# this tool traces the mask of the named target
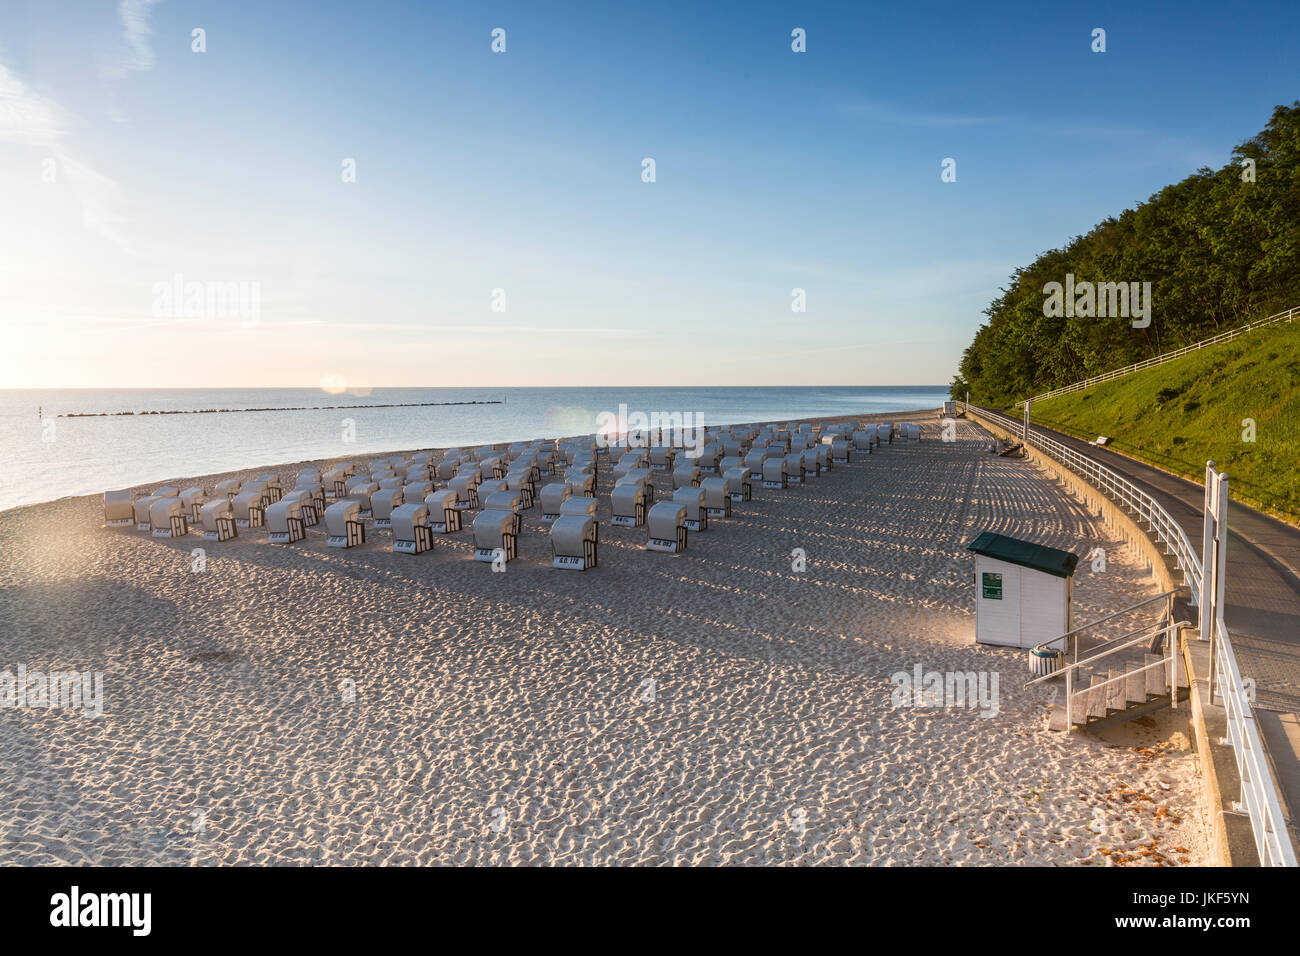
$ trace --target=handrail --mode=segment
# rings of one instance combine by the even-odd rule
[[[1187,590],[1187,586],[1180,586],[1156,596],[1148,598],[1140,602],[1092,621],[1082,626],[1073,629],[1037,646],[1041,648],[1076,635],[1097,625],[1138,609],[1152,603],[1169,598],[1183,590]]]
[[[1029,686],[1050,679],[1060,677],[1068,671],[1074,670],[1128,648],[1140,644],[1158,634],[1164,634],[1176,628],[1192,626],[1187,622],[1180,621],[1171,623],[1162,627],[1154,633],[1143,633],[1115,645],[1108,645],[1104,651],[1082,661],[1077,661],[1047,674],[1041,675],[1026,682],[1024,686]],[[1142,631],[1148,630],[1143,627]]]
[[[1243,683],[1231,645],[1227,628],[1221,613],[1216,616],[1217,637],[1212,650],[1218,660],[1217,680],[1226,716],[1229,736],[1242,784],[1243,808],[1251,820],[1258,854],[1262,865],[1297,867],[1298,863],[1295,851],[1285,827],[1285,818],[1274,786],[1266,755],[1249,701],[1243,691]]]
[[[1097,384],[1160,365],[1202,348],[1222,343],[1257,329],[1285,321],[1290,323],[1300,312],[1300,306],[1254,321],[1170,352],[1160,354],[1119,369],[1113,370],[1027,399],[1031,404],[1064,394],[1085,389]],[[1026,404],[1023,400],[1015,404],[1019,406]]]
[[[1168,622],[1169,616],[1163,619],[1149,622],[1116,638],[1102,639],[1103,646],[1112,646],[1119,641],[1127,641],[1131,638],[1139,637],[1148,638],[1164,633],[1164,624]],[[1074,644],[1074,663],[1079,663],[1077,658],[1078,652],[1078,641],[1076,637]],[[1146,633],[1153,628],[1163,628],[1154,634]]]
[[[1139,488],[1126,478],[1095,460],[1031,428],[1026,432],[1022,425],[1001,414],[962,402],[967,414],[973,412],[991,421],[1012,435],[1020,433],[1023,441],[1038,447],[1084,478],[1112,499],[1150,524],[1156,540],[1172,552],[1176,565],[1184,574],[1184,586],[1190,590],[1192,603],[1199,605],[1202,574],[1200,560],[1182,528],[1155,498]]]

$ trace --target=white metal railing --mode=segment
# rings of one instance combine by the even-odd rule
[[[1164,636],[1164,654],[1157,660],[1140,667],[1126,670],[1118,676],[1088,686],[1087,690],[1092,691],[1127,680],[1133,673],[1143,673],[1155,667],[1167,667],[1166,676],[1170,692],[1171,707],[1177,709],[1178,676],[1176,632],[1179,628],[1190,626],[1187,622],[1170,621],[1162,626],[1157,622],[1152,622],[1082,661],[1077,660],[1061,669],[1026,681],[1026,686],[1065,675],[1065,697],[1066,727],[1073,726],[1074,671],[1120,652],[1150,641],[1157,636]]]
[[[1261,864],[1268,866],[1297,866],[1297,859],[1289,835],[1249,697],[1245,690],[1223,618],[1220,612],[1216,617],[1217,638],[1212,649],[1217,666],[1217,684],[1227,719],[1228,732],[1241,782],[1242,803],[1238,809],[1250,817]]]
[[[1202,590],[1205,597],[1201,609],[1201,638],[1212,641],[1209,680],[1212,704],[1216,690],[1224,708],[1228,732],[1241,782],[1240,810],[1249,815],[1260,861],[1263,865],[1296,866],[1297,862],[1253,711],[1253,695],[1247,691],[1232,649],[1229,631],[1224,620],[1229,482],[1227,475],[1217,471],[1213,460],[1206,463],[1205,498],[1203,512],[1204,538]]]
[[[1289,322],[1300,315],[1300,307],[1294,307],[1286,311],[1246,324],[1176,350],[1146,359],[1122,368],[1110,371],[1030,398],[1029,403],[1035,403],[1057,396],[1082,390],[1107,381],[1162,364],[1203,348],[1223,343],[1263,327],[1283,322]],[[1025,404],[1023,400],[1016,406]]]
[[[1241,782],[1240,808],[1250,819],[1260,862],[1266,866],[1298,866],[1252,707],[1252,698],[1244,684],[1231,645],[1230,635],[1223,617],[1228,503],[1228,477],[1216,471],[1214,461],[1207,462],[1204,515],[1205,566],[1195,553],[1184,531],[1157,500],[1123,477],[1093,459],[1034,430],[1031,426],[963,402],[967,416],[974,414],[1043,451],[1148,524],[1150,536],[1173,557],[1199,610],[1201,639],[1211,642],[1209,683],[1212,703],[1217,692],[1223,703],[1229,735]],[[1070,675],[1077,663],[1066,669],[1067,685],[1071,684]]]
[[[963,403],[968,414],[974,412],[1044,452],[1086,480],[1112,500],[1149,525],[1151,535],[1174,559],[1176,566],[1183,572],[1184,582],[1191,592],[1191,603],[1198,606],[1200,601],[1201,563],[1185,532],[1157,500],[1123,476],[1090,457],[1003,415]]]

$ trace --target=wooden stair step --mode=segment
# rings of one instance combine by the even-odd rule
[[[1108,714],[1124,710],[1127,705],[1125,697],[1125,686],[1124,675],[1122,671],[1110,670],[1106,677],[1107,684],[1104,688],[1105,698],[1105,707]]]
[[[1169,692],[1165,667],[1153,667],[1145,671],[1145,681],[1146,693],[1152,697],[1166,696]],[[1146,663],[1151,664],[1161,660],[1159,655],[1147,654]]]
[[[1147,694],[1144,674],[1139,670],[1128,671],[1124,685],[1126,698],[1129,704],[1140,704],[1147,702]]]
[[[1108,688],[1102,687],[1099,682],[1098,686],[1089,688],[1086,692],[1087,696],[1084,712],[1088,718],[1102,718],[1106,716],[1106,701]]]

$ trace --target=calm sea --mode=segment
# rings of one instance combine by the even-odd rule
[[[332,395],[318,389],[0,390],[0,509],[187,476],[337,456],[364,456],[392,450],[486,444],[594,432],[600,412],[618,413],[621,403],[631,412],[692,413],[708,425],[937,408],[947,396],[946,386],[842,387],[612,388],[531,388],[509,389],[441,388],[375,389],[365,394]],[[138,414],[153,411],[186,411],[202,409],[269,409],[198,414]],[[66,413],[126,412],[136,415],[103,417],[57,417]],[[400,407],[376,406],[435,402],[491,402]]]

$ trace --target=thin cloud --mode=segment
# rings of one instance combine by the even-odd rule
[[[21,145],[54,149],[63,135],[60,110],[56,103],[30,90],[0,62],[0,141]]]
[[[857,99],[843,102],[837,106],[839,111],[869,119],[901,125],[940,128],[979,126],[1005,121],[1007,117],[902,110],[874,100]]]
[[[439,331],[489,333],[564,334],[601,334],[613,336],[638,336],[646,334],[645,330],[635,329],[571,327],[531,327],[493,324],[489,322],[475,325],[408,324],[385,322],[340,322],[317,319],[284,321],[285,326],[312,326],[352,330]]]
[[[65,177],[81,205],[83,225],[130,252],[128,243],[117,229],[124,220],[118,210],[122,203],[122,192],[118,183],[75,156],[68,146],[66,113],[56,102],[33,91],[0,62],[0,141],[45,150],[56,161],[58,175]]]
[[[155,55],[150,42],[153,32],[149,22],[150,8],[162,0],[121,0],[118,7],[118,16],[123,28],[122,36],[123,46],[116,52],[114,61],[104,67],[100,75],[107,79],[122,80],[137,72],[146,72],[154,67]]]

